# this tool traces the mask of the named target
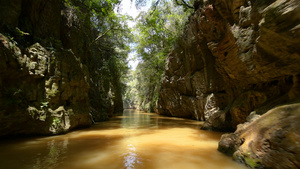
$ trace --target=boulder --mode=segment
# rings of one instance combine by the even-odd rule
[[[219,145],[218,150],[229,155],[233,155],[233,159],[243,163],[252,168],[263,168],[286,169],[296,169],[300,167],[300,133],[299,129],[300,125],[300,105],[299,103],[293,104],[281,106],[272,109],[260,117],[255,117],[247,123],[239,125],[237,130],[234,133],[222,135]]]

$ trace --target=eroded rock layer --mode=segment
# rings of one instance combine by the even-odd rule
[[[246,122],[246,118],[253,110],[259,115],[278,105],[299,101],[300,95],[299,81],[300,75],[300,3],[296,0],[258,1],[234,0],[208,0],[208,1],[195,1],[195,12],[191,17],[184,34],[177,46],[169,55],[167,59],[167,64],[157,107],[157,113],[165,115],[193,118],[199,120],[206,120],[203,129],[224,130],[234,130],[238,124]]]

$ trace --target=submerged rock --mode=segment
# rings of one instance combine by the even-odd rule
[[[255,120],[254,121],[239,125],[238,128],[234,133],[222,135],[219,145],[218,150],[229,155],[233,155],[233,159],[243,163],[252,168],[262,168],[285,169],[295,169],[300,168],[300,130],[299,132],[300,124],[300,103],[296,104],[286,105],[274,108]]]

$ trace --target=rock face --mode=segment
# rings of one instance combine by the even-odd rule
[[[56,134],[66,132],[75,127],[86,126],[92,125],[89,115],[89,103],[88,94],[89,86],[87,81],[88,73],[87,68],[83,66],[75,55],[70,52],[65,51],[57,52],[50,52],[37,43],[25,49],[24,53],[10,40],[0,33],[0,44],[1,76],[0,80],[1,92],[0,98],[1,102],[0,118],[2,126],[1,129],[1,135],[18,134]]]
[[[195,2],[195,12],[191,17],[184,34],[177,46],[169,55],[160,93],[160,98],[157,104],[157,113],[166,115],[192,118],[205,121],[202,129],[229,131],[237,130],[233,133],[223,135],[219,144],[219,151],[233,156],[234,160],[241,162],[252,168],[300,168],[300,135],[299,131],[300,119],[300,88],[299,84],[300,74],[300,2],[295,0],[250,1],[242,0],[208,0]]]
[[[177,46],[169,55],[160,93],[160,98],[157,104],[157,113],[165,115],[192,118],[206,121],[202,129],[222,130],[226,131],[235,129],[238,124],[246,122],[247,116],[253,111],[262,114],[278,105],[299,101],[300,95],[299,81],[300,75],[300,4],[298,0],[257,1],[235,0],[210,0],[195,2],[195,12],[191,17],[184,34],[180,39]]]
[[[107,120],[109,115],[112,111],[111,101],[108,95],[110,88],[109,84],[104,77],[100,78],[103,73],[98,71],[103,62],[99,59],[99,52],[97,47],[90,45],[97,35],[97,31],[91,28],[84,19],[78,16],[79,11],[74,8],[65,6],[61,0],[9,0],[11,1],[0,1],[0,122],[1,126],[0,131],[0,136],[13,135],[54,134],[64,133],[72,129],[79,127],[90,126],[93,120],[98,121]]]
[[[238,128],[234,133],[223,135],[219,144],[219,151],[232,155],[234,159],[243,163],[252,168],[261,168],[284,169],[295,169],[300,168],[300,133],[299,129],[300,125],[300,103],[277,107],[269,111],[256,120],[238,126]]]

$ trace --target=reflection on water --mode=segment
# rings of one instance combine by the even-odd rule
[[[63,139],[65,140],[61,141],[52,140],[48,142],[47,143],[47,150],[50,152],[46,155],[41,157],[41,153],[36,154],[39,155],[34,159],[35,161],[32,167],[32,164],[29,164],[28,168],[39,169],[44,168],[53,169],[57,167],[62,161],[62,159],[65,157],[63,156],[67,151],[68,139]]]
[[[209,169],[243,169],[245,167],[232,161],[230,157],[225,156],[217,151],[217,146],[221,133],[198,130],[203,122],[183,119],[179,118],[165,117],[154,114],[145,113],[132,110],[125,110],[122,116],[118,116],[107,122],[99,123],[88,129],[72,132],[65,135],[50,137],[45,137],[25,139],[7,140],[0,142],[0,169],[14,169],[18,168],[23,169],[80,169],[84,168],[89,169],[162,169],[168,168],[173,169],[192,169],[196,168]]]

